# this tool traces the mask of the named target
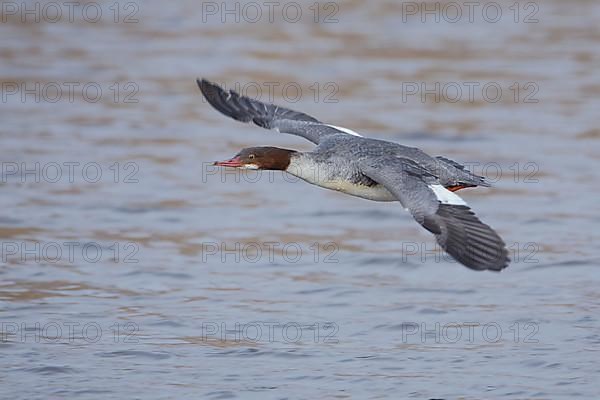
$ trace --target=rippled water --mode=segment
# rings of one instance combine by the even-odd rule
[[[583,1],[524,3],[498,2],[503,16],[493,24],[494,10],[476,7],[472,23],[466,13],[457,21],[446,3],[439,4],[439,22],[408,3],[352,1],[321,5],[317,16],[313,2],[297,2],[303,17],[294,24],[289,3],[277,3],[271,23],[266,5],[256,2],[264,16],[254,24],[253,5],[239,4],[239,24],[216,3],[174,2],[115,3],[90,3],[104,12],[96,23],[92,9],[75,8],[72,22],[65,7],[58,22],[47,3],[27,2],[31,10],[39,5],[40,22],[30,15],[21,20],[22,3],[3,4],[0,40],[2,94],[0,136],[2,151],[0,306],[0,392],[3,398],[365,398],[594,398],[598,392],[600,338],[598,253],[600,210],[597,193],[600,134],[598,119],[600,99],[599,3]],[[500,274],[472,272],[436,252],[431,238],[397,204],[374,203],[311,187],[281,174],[243,175],[215,170],[207,163],[231,156],[244,146],[271,145],[306,150],[309,142],[243,125],[222,117],[203,101],[193,80],[201,75],[267,100],[270,86],[276,102],[376,137],[396,141],[464,162],[496,183],[494,188],[462,192],[479,215],[505,237],[515,262]]]

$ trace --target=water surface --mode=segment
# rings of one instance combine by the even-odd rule
[[[504,16],[494,24],[475,13],[474,21],[422,20],[395,2],[341,2],[334,9],[323,4],[315,24],[313,2],[298,2],[304,17],[296,24],[280,16],[252,23],[247,13],[237,23],[190,1],[121,4],[117,24],[110,3],[98,3],[104,14],[97,23],[75,14],[73,21],[37,22],[4,13],[0,26],[3,92],[0,137],[2,152],[0,304],[1,392],[4,398],[379,398],[552,399],[593,398],[598,392],[600,335],[598,253],[600,208],[595,191],[599,158],[600,58],[599,3],[583,1],[541,1],[529,24],[523,20],[533,12],[522,2],[517,23],[509,2],[499,2]],[[269,145],[305,150],[312,146],[302,139],[261,130],[225,119],[203,101],[193,80],[200,75],[267,99],[270,86],[276,102],[374,137],[401,142],[466,163],[495,182],[494,188],[462,192],[479,216],[505,236],[514,262],[500,274],[472,272],[438,253],[431,238],[398,204],[374,203],[315,188],[279,173],[241,175],[214,170],[208,163],[231,156],[244,146]],[[433,92],[422,99],[422,85]],[[492,90],[499,87],[503,93],[497,100]]]

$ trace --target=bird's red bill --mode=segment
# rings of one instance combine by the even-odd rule
[[[241,167],[243,164],[240,158],[238,157],[231,158],[233,159],[222,161],[217,161],[212,164],[216,166],[233,167]]]

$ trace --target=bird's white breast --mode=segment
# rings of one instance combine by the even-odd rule
[[[302,159],[300,160],[293,160],[287,170],[287,172],[304,180],[307,182],[321,187],[374,201],[397,201],[398,199],[382,185],[378,184],[370,186],[352,182],[351,179],[340,178],[335,171],[331,171],[326,165],[313,163],[310,160]]]
[[[342,192],[354,196],[376,201],[397,201],[397,198],[383,186],[378,184],[377,185],[369,186],[359,184],[355,184],[345,180],[331,180],[317,183],[313,183],[325,188]]]

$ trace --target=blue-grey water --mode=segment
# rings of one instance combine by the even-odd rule
[[[600,393],[599,200],[600,125],[600,3],[593,1],[478,2],[471,13],[465,3],[356,2],[255,2],[90,2],[70,7],[60,2],[3,2],[0,17],[1,101],[0,268],[0,397],[16,399],[101,398],[300,398],[591,399]],[[194,81],[199,75],[312,115],[373,137],[396,141],[460,161],[494,181],[494,188],[461,191],[478,215],[504,236],[514,262],[502,273],[478,273],[464,268],[440,253],[431,237],[396,203],[375,203],[316,188],[279,173],[245,174],[214,169],[209,162],[230,157],[245,146],[268,145],[307,150],[311,143],[229,120],[213,110],[201,97]]]

